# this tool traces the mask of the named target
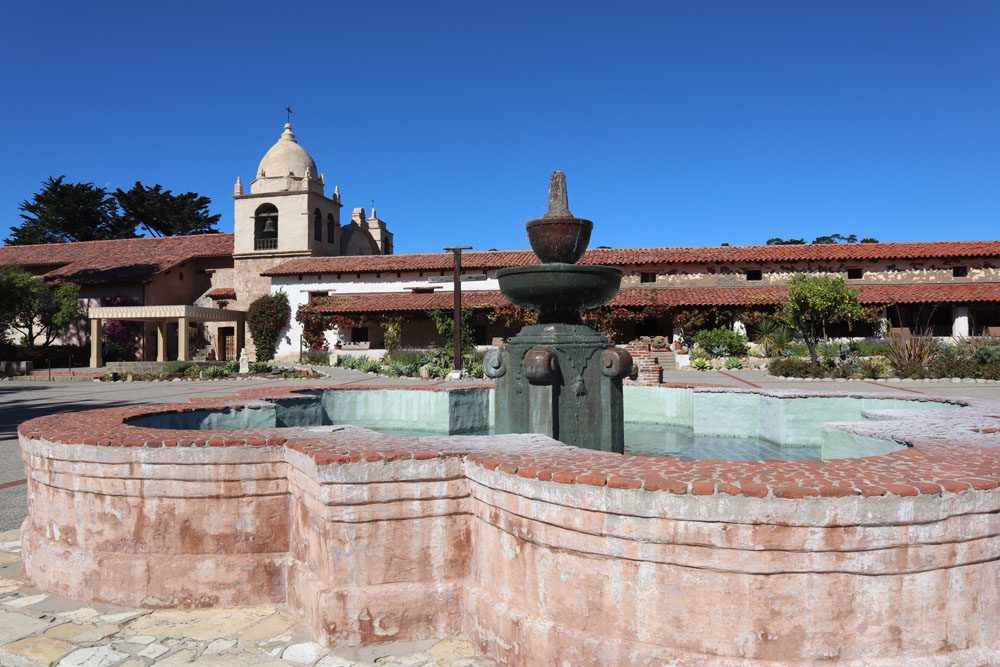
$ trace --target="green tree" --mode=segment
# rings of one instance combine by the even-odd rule
[[[283,290],[271,295],[263,295],[251,303],[247,311],[246,322],[256,349],[256,361],[269,361],[273,359],[282,333],[288,326],[290,319],[290,307],[287,294]]]
[[[845,322],[849,324],[864,320],[867,315],[859,303],[856,293],[847,289],[842,279],[823,276],[809,276],[800,274],[793,277],[789,285],[789,294],[783,308],[784,319],[802,338],[808,349],[812,365],[818,366],[817,346],[820,340],[826,338],[827,326]]]
[[[766,240],[766,245],[800,245],[805,244],[804,238],[800,238],[796,239],[794,238],[784,239],[780,237],[774,237]]]
[[[144,227],[152,236],[171,236],[214,233],[219,231],[215,226],[221,216],[211,214],[208,208],[211,202],[210,198],[191,192],[174,195],[171,190],[164,190],[160,184],[148,187],[137,181],[129,191],[116,190],[114,196],[121,209],[121,218],[134,228]]]
[[[19,206],[22,224],[11,228],[11,235],[4,241],[9,245],[41,244],[128,238],[135,237],[134,225],[121,220],[115,200],[105,190],[90,183],[64,183],[64,176],[45,180],[41,190],[29,200],[23,201]]]
[[[0,266],[0,302],[4,303],[3,316],[6,326],[21,335],[26,345],[33,346],[40,335],[44,345],[48,345],[68,326],[81,318],[78,301],[80,292],[79,286],[72,283],[62,283],[55,286],[48,284],[15,265]]]

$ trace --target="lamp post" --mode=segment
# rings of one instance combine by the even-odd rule
[[[454,358],[453,362],[454,368],[460,375],[462,369],[461,322],[461,254],[463,250],[471,249],[471,246],[457,246],[453,247],[445,247],[444,251],[451,251],[454,255],[454,273],[453,277],[454,309]]]

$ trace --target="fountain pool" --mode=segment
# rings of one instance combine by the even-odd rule
[[[957,405],[949,402],[860,396],[785,396],[754,392],[714,391],[664,387],[626,386],[624,394],[625,454],[718,460],[829,459],[880,455],[905,448],[906,444],[887,439],[873,438],[824,427],[826,423],[857,422],[874,411],[950,409]],[[445,392],[384,389],[312,391],[302,396],[225,409],[154,413],[131,419],[130,424],[143,427],[192,430],[224,430],[258,428],[293,428],[349,425],[367,428],[385,434],[406,437],[491,434],[494,420],[492,389],[487,387]]]

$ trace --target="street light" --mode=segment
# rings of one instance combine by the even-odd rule
[[[453,364],[455,370],[460,374],[462,370],[461,325],[461,254],[463,250],[467,250],[473,248],[470,246],[455,246],[453,247],[445,247],[444,251],[451,251],[454,255],[454,271],[453,282],[454,286],[453,290],[454,294],[454,356]]]

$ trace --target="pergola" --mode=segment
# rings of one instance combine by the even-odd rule
[[[169,321],[176,320],[178,326],[177,345],[177,361],[189,361],[188,326],[191,322],[235,322],[236,350],[241,350],[245,343],[245,311],[187,305],[156,305],[154,306],[128,306],[94,307],[89,309],[91,349],[91,367],[99,367],[103,365],[101,344],[104,320],[120,320],[150,322],[155,322],[157,327],[157,362],[166,362],[167,325]]]

